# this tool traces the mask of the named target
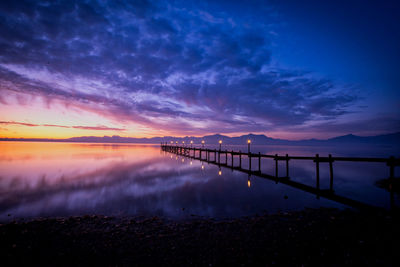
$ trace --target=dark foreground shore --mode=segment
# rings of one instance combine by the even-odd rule
[[[399,215],[386,213],[371,214],[331,209],[306,209],[305,211],[248,217],[232,220],[219,220],[195,218],[184,221],[168,221],[156,217],[148,218],[135,217],[129,218],[98,216],[88,216],[13,222],[0,225],[0,246],[2,266],[19,265],[42,266],[46,265],[57,266],[63,265],[74,266],[78,265],[125,266],[271,266],[279,265],[292,266],[341,266],[345,265],[360,266],[366,265],[381,266],[399,266],[399,249],[400,225]]]

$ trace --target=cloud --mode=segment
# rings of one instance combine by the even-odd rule
[[[19,122],[11,121],[0,121],[0,124],[7,125],[16,125],[32,127],[36,127],[40,126],[45,127],[51,127],[66,128],[70,128],[87,130],[91,130],[108,131],[124,131],[127,129],[121,128],[116,128],[104,126],[66,126],[62,125],[44,124],[35,124]]]
[[[356,121],[336,121],[338,120],[330,121],[320,122],[313,125],[293,127],[292,130],[295,132],[308,132],[321,133],[328,132],[332,136],[336,136],[340,134],[349,133],[357,133],[361,132],[364,135],[376,135],[386,133],[400,132],[400,118],[387,115],[381,115],[368,118],[364,119],[360,119]]]
[[[335,85],[333,81],[317,79],[310,74],[276,67],[271,61],[271,27],[273,21],[255,22],[233,18],[224,13],[193,9],[188,9],[182,4],[173,6],[160,2],[138,1],[131,2],[119,1],[106,2],[93,0],[88,4],[70,1],[48,2],[35,1],[22,4],[11,1],[0,6],[0,88],[2,94],[20,93],[39,96],[50,102],[56,100],[110,118],[121,123],[132,122],[157,130],[167,130],[182,134],[201,134],[213,132],[268,131],[273,128],[305,124],[310,121],[337,118],[352,112],[350,106],[359,100],[359,96],[351,92],[351,88]]]
[[[18,125],[32,127],[40,126],[40,125],[28,123],[17,122],[11,121],[0,121],[0,124],[10,125],[8,124]]]
[[[119,128],[113,128],[105,126],[98,126],[94,127],[86,126],[71,126],[71,128],[87,130],[98,130],[102,131],[106,130],[107,132],[107,130],[120,131],[124,131],[127,129]]]

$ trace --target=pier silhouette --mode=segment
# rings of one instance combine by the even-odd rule
[[[287,154],[283,156],[278,154],[272,155],[250,152],[250,140],[248,140],[248,152],[223,150],[221,148],[221,142],[219,142],[219,149],[210,149],[204,147],[204,142],[202,142],[202,147],[193,147],[193,142],[188,146],[175,144],[161,143],[161,149],[164,151],[218,166],[219,168],[223,167],[238,171],[249,175],[267,179],[290,186],[315,195],[321,197],[352,207],[361,210],[378,210],[378,207],[347,197],[336,194],[334,190],[334,178],[333,163],[341,161],[344,162],[366,162],[387,164],[389,171],[389,182],[400,178],[395,178],[395,167],[400,165],[400,159],[393,156],[386,158],[356,157],[333,157],[330,153],[328,157],[322,157],[317,154],[314,156],[290,156]],[[307,161],[315,162],[315,186],[308,185],[292,180],[289,175],[290,167],[289,163],[294,160]],[[325,163],[329,165],[329,188],[323,189],[320,186],[320,163]],[[275,161],[275,171],[274,175],[262,172],[262,158],[268,158]],[[285,162],[285,176],[279,176],[279,161]],[[394,203],[394,193],[389,186],[390,198],[390,209],[395,208]],[[243,167],[243,160],[248,160],[248,168]],[[251,166],[254,158],[257,162],[256,166]],[[236,157],[239,164],[234,164]]]

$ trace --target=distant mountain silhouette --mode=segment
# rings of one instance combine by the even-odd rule
[[[64,139],[50,139],[4,138],[0,138],[0,141],[30,141],[53,142],[77,142],[100,143],[137,143],[158,144],[162,142],[174,142],[174,144],[177,140],[180,145],[183,141],[188,145],[192,140],[194,144],[200,144],[203,139],[207,145],[218,144],[218,140],[222,140],[224,144],[245,145],[248,139],[250,139],[253,145],[328,145],[347,144],[358,145],[375,144],[400,146],[400,132],[396,133],[373,136],[364,137],[351,134],[336,137],[324,140],[312,139],[296,141],[280,139],[276,139],[262,135],[249,134],[236,137],[230,137],[219,134],[210,135],[202,137],[174,137],[170,136],[147,138],[137,138],[114,136],[105,136],[101,137],[89,136],[76,137]]]

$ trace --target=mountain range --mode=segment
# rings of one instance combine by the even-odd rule
[[[28,141],[51,142],[79,142],[102,143],[136,143],[159,144],[162,142],[166,142],[170,143],[171,141],[181,143],[184,141],[187,145],[191,140],[195,144],[200,144],[203,139],[206,144],[218,144],[218,140],[222,140],[223,144],[228,144],[241,145],[246,144],[249,138],[254,145],[324,145],[347,144],[376,144],[400,146],[400,132],[396,133],[363,137],[350,134],[323,140],[319,139],[295,140],[276,139],[263,135],[248,134],[236,137],[231,137],[218,134],[204,136],[202,137],[176,137],[170,136],[146,138],[137,138],[114,136],[105,136],[101,137],[89,136],[75,137],[64,139],[46,139],[40,138],[36,139],[28,138],[0,138],[0,141]]]

